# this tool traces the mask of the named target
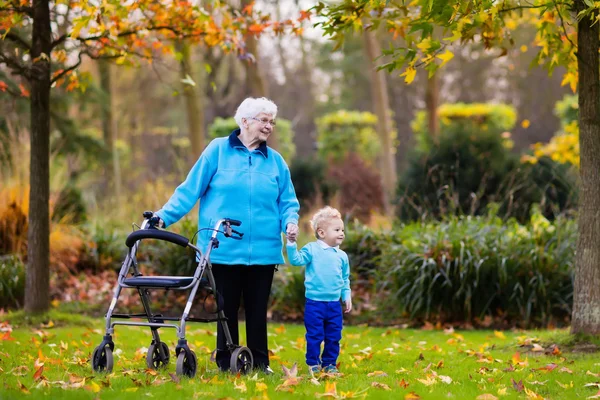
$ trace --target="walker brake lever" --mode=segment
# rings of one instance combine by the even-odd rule
[[[231,236],[233,239],[240,240],[243,238],[244,233],[239,232],[233,229],[231,229],[231,232],[236,234],[240,236],[239,237],[235,237]]]

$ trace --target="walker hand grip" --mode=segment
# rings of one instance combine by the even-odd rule
[[[233,219],[226,218],[225,221],[230,223],[230,225],[235,226],[239,226],[241,225],[241,221]]]
[[[127,247],[131,248],[138,241],[142,239],[155,239],[167,241],[172,243],[177,244],[183,247],[187,247],[189,243],[189,239],[180,235],[176,234],[172,232],[155,229],[141,229],[130,233],[126,240]]]

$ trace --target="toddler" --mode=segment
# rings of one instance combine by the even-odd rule
[[[340,343],[343,323],[341,300],[344,304],[344,312],[348,314],[352,309],[351,292],[349,278],[350,273],[348,255],[338,248],[345,238],[344,225],[339,211],[328,206],[316,212],[311,221],[311,225],[317,240],[307,244],[299,252],[294,237],[289,236],[286,247],[289,261],[292,265],[299,266],[305,265],[305,293],[306,301],[304,319],[306,330],[306,362],[311,374],[317,373],[322,369],[328,373],[338,373],[336,365],[340,350]],[[324,346],[322,354],[320,350],[323,342]]]

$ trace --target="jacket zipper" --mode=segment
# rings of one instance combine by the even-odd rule
[[[251,265],[252,255],[252,220],[251,222],[252,216],[252,174],[251,170],[252,162],[251,154],[248,155],[249,163],[249,181],[250,185],[249,190],[249,205],[250,215],[249,222],[250,226],[249,233],[250,233],[248,238],[249,254],[248,264]]]

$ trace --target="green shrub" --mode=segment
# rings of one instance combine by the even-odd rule
[[[571,193],[575,184],[572,174],[564,168],[548,160],[535,165],[521,165],[510,150],[513,144],[508,131],[514,127],[516,116],[514,108],[504,105],[480,104],[454,104],[441,106],[438,112],[440,123],[440,133],[434,138],[427,130],[426,113],[419,112],[412,124],[417,142],[416,150],[411,154],[408,169],[398,182],[398,214],[403,221],[430,217],[439,218],[445,215],[482,215],[490,203],[499,203],[501,216],[516,217],[522,222],[527,219],[533,204],[542,203],[546,214],[561,212],[573,204]]]
[[[541,157],[534,163],[525,163],[518,166],[515,172],[513,183],[507,186],[503,196],[501,215],[508,217],[514,217],[523,222],[530,213],[533,204],[539,204],[543,215],[551,220],[568,211],[576,209],[578,202],[578,171],[573,165],[557,162],[548,157]]]
[[[275,315],[276,319],[298,320],[302,318],[304,312],[305,302],[305,288],[304,284],[305,272],[305,268],[286,265],[281,265],[275,273],[274,280],[271,291],[271,302],[270,309]]]
[[[327,166],[323,160],[316,158],[310,158],[306,159],[295,159],[290,168],[291,177],[297,197],[300,203],[301,209],[309,209],[314,201],[318,200],[317,197],[321,196],[322,202],[328,203],[335,189],[335,184],[327,176]]]
[[[60,192],[52,213],[52,220],[57,222],[66,218],[69,223],[82,223],[86,221],[87,217],[86,207],[82,195],[81,190],[71,183],[68,183]]]
[[[277,117],[277,126],[272,135],[277,135],[279,143],[279,152],[289,165],[296,154],[296,147],[293,140],[294,138],[291,121]],[[209,140],[212,140],[216,138],[229,136],[233,130],[238,129],[239,127],[233,118],[223,118],[217,117],[208,128]]]
[[[21,259],[16,255],[9,255],[5,256],[0,256],[0,309],[5,308],[21,308],[24,300],[25,284],[25,266]]]
[[[317,120],[317,131],[318,135],[317,142],[319,153],[326,160],[331,159],[336,162],[341,162],[351,153],[356,153],[363,159],[373,163],[380,152],[380,141],[376,131],[377,123],[377,118],[374,114],[367,112],[341,110],[323,116]]]
[[[514,220],[504,222],[492,212],[486,217],[452,217],[445,221],[403,225],[392,234],[378,240],[373,246],[381,252],[370,261],[376,263],[380,272],[378,293],[381,306],[388,309],[393,307],[414,319],[431,321],[479,323],[489,315],[498,325],[541,326],[551,323],[566,324],[571,313],[573,282],[574,253],[576,238],[576,222],[561,217],[553,224],[535,210],[528,225],[521,225]]]

